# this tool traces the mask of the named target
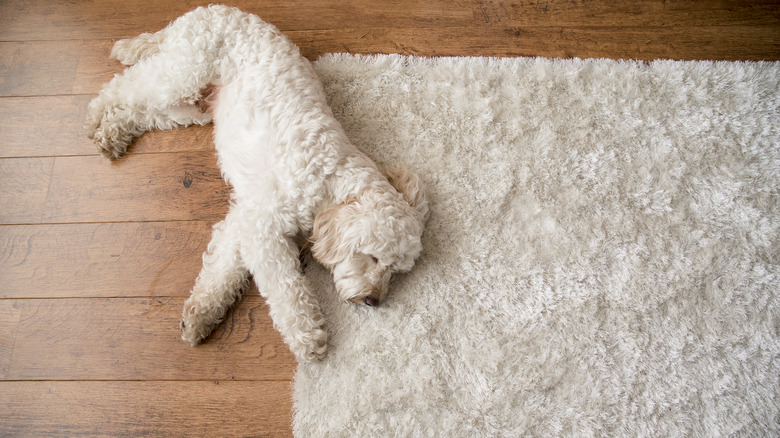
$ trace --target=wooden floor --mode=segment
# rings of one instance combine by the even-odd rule
[[[157,29],[201,2],[186,0],[3,0],[0,4],[0,404],[0,436],[286,436],[290,434],[291,384],[296,362],[272,327],[265,305],[254,290],[247,294],[207,343],[192,349],[180,341],[177,325],[182,304],[199,270],[200,256],[208,241],[211,225],[225,214],[227,190],[215,166],[209,127],[150,133],[139,139],[126,159],[112,163],[98,156],[81,129],[86,104],[121,66],[107,58],[113,40]],[[780,1],[508,0],[240,0],[233,3],[277,25],[293,39],[311,60],[326,52],[395,53],[422,55],[588,57],[655,59],[779,60],[780,56]]]

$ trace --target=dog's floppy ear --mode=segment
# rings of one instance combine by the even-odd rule
[[[420,179],[416,174],[412,173],[405,169],[390,168],[381,170],[390,183],[398,192],[402,194],[407,201],[421,216],[423,221],[427,220],[429,213],[428,199],[422,183]]]
[[[355,217],[355,199],[349,199],[342,203],[333,205],[326,208],[315,217],[312,234],[309,239],[311,243],[310,252],[318,262],[327,267],[331,268],[345,257],[350,248],[345,247],[348,238],[346,228]]]

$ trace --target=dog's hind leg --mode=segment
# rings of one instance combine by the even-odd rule
[[[195,345],[210,334],[213,329],[224,317],[227,311],[240,296],[246,285],[248,274],[240,259],[239,248],[239,231],[234,211],[227,218],[214,226],[211,240],[203,257],[203,266],[192,290],[191,295],[185,302],[180,325],[183,340],[191,345]]]
[[[328,334],[323,328],[324,320],[317,301],[311,292],[300,267],[299,249],[292,239],[280,235],[267,234],[263,236],[254,236],[257,240],[248,245],[242,247],[242,256],[250,270],[260,292],[266,299],[274,326],[281,334],[291,350],[300,361],[312,361],[321,359],[326,354]]]
[[[98,96],[90,102],[87,111],[86,127],[88,136],[96,141],[99,150],[106,157],[117,158],[123,155],[134,138],[149,130],[162,129],[171,129],[177,126],[195,123],[205,124],[211,121],[211,112],[201,112],[196,104],[202,93],[217,78],[213,63],[194,47],[192,52],[159,53],[144,58],[105,85]]]

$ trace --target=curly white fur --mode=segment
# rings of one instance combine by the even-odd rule
[[[273,26],[235,8],[213,5],[189,12],[159,32],[116,42],[110,56],[131,67],[105,85],[88,107],[87,130],[105,156],[112,158],[122,157],[133,138],[150,129],[169,129],[181,125],[215,123],[214,140],[223,177],[233,188],[228,216],[214,227],[212,239],[203,258],[203,268],[184,307],[181,325],[182,338],[193,346],[207,336],[234,302],[251,274],[268,303],[274,324],[299,360],[311,361],[323,357],[328,344],[323,317],[301,270],[296,236],[304,235],[312,241],[312,256],[332,271],[341,300],[374,306],[384,299],[392,273],[410,270],[422,249],[421,236],[429,208],[418,177],[404,171],[383,172],[350,142],[328,107],[319,79],[299,50]]]

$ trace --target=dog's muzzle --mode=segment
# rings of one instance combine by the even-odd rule
[[[364,305],[370,307],[375,307],[380,305],[380,300],[376,296],[372,294],[373,295],[368,295],[364,297],[355,297],[349,300],[348,301],[354,304],[360,305]]]

